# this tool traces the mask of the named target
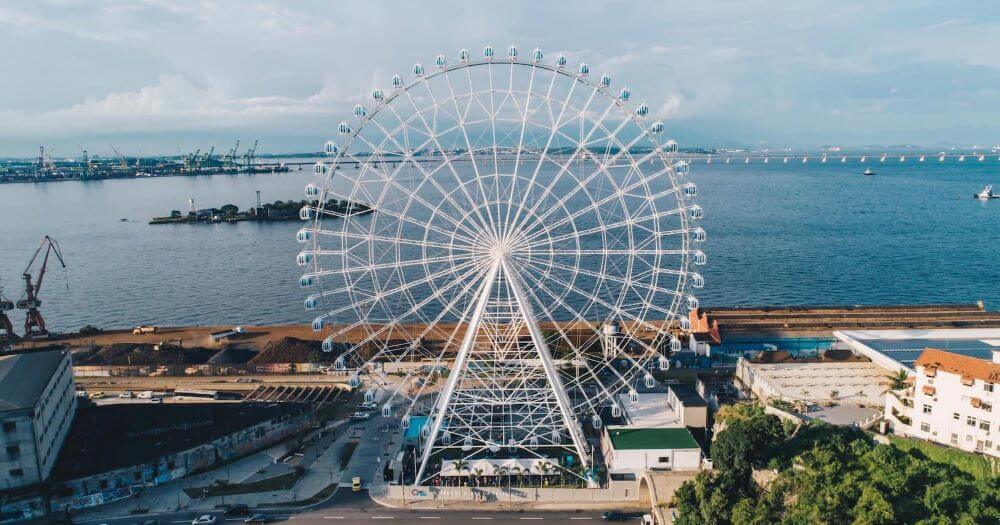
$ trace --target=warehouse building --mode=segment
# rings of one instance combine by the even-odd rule
[[[0,492],[40,484],[49,478],[71,425],[76,408],[76,401],[70,354],[64,350],[47,350],[0,355]]]

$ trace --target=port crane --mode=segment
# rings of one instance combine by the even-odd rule
[[[30,260],[22,275],[25,282],[25,297],[16,303],[17,309],[27,310],[24,327],[24,338],[28,339],[38,336],[48,335],[44,319],[38,309],[41,304],[39,296],[49,261],[50,255],[55,255],[62,268],[66,266],[57,242],[46,234]],[[34,283],[32,279],[32,269],[44,249],[44,253]]]
[[[255,154],[259,141],[255,140],[251,148],[249,148],[243,157],[244,161],[244,168],[246,172],[251,173],[253,172],[256,163],[255,160]]]
[[[240,141],[237,139],[233,148],[227,152],[227,154],[224,158],[224,168],[228,168],[237,169],[236,162]]]

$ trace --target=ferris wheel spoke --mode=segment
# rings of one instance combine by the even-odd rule
[[[561,169],[553,178],[551,182],[543,190],[542,194],[535,199],[535,202],[525,216],[529,217],[537,211],[539,205],[558,182],[565,171]],[[591,103],[599,92],[596,86],[593,87],[586,102],[575,117],[582,123],[585,115]],[[576,86],[578,82],[574,82],[570,93],[563,104],[562,112],[560,114],[560,124],[552,126],[552,133],[549,142],[556,136],[560,134],[561,124],[562,117],[572,95],[572,89]],[[532,175],[531,184],[534,184],[545,158],[544,151],[543,156],[539,158],[538,164]],[[580,151],[579,142],[582,138],[577,141],[577,146],[565,164],[570,165]],[[522,214],[518,213],[512,221],[512,227],[518,227],[522,218]],[[519,208],[519,212],[526,202],[522,200],[522,204]]]
[[[548,230],[557,228],[595,210],[599,209],[611,202],[621,198],[630,192],[646,185],[669,172],[669,169],[663,169],[621,187],[612,193],[588,204],[547,226]],[[602,173],[596,170],[578,185],[561,197],[543,213],[534,220],[534,224],[539,226],[544,225],[544,221],[556,210],[564,206],[580,192],[582,187],[591,182]],[[672,193],[679,191],[676,187],[665,191]],[[537,234],[527,236],[530,242]],[[529,231],[533,230],[535,226],[525,228]],[[642,199],[652,200],[649,196]],[[610,177],[609,173],[603,174]]]
[[[463,210],[465,207],[452,199],[449,192],[442,188],[438,182],[422,167],[420,162],[413,161],[412,164],[423,176],[423,180],[429,183],[437,190],[438,194],[442,197],[457,210]],[[448,214],[442,213],[439,215],[455,227],[474,237],[476,233],[467,226]],[[416,192],[409,192],[409,198],[431,210],[437,210],[441,208],[439,203],[436,207],[427,201]],[[402,191],[408,191],[405,187],[398,183],[395,177],[389,177],[376,170],[377,174],[382,175],[385,182],[391,184]],[[470,197],[468,203],[471,204],[475,202]],[[405,163],[405,161],[400,163],[400,170]]]
[[[545,285],[531,276],[531,280],[537,285],[538,289],[544,291],[564,308],[573,313],[581,322],[586,322],[586,319],[575,310],[570,307],[561,297],[554,293]],[[613,358],[624,358],[638,370],[642,369],[641,365],[633,358],[623,352],[615,345],[616,352]],[[620,381],[625,383],[628,379],[623,376],[613,367],[609,367],[611,373],[615,374]],[[644,344],[640,339],[636,338],[634,341],[649,350],[649,346]],[[608,397],[610,401],[614,401],[610,394]],[[598,384],[604,384],[598,378]]]
[[[615,229],[636,226],[639,224],[669,216],[681,214],[685,210],[679,209],[674,209],[657,211],[651,214],[645,216],[640,219],[628,219],[609,224],[593,227],[566,234],[559,235],[552,237],[546,239],[546,244],[552,244],[576,238],[609,231]],[[542,234],[535,232],[526,239],[530,242]],[[676,230],[679,231],[686,231],[686,229]]]
[[[479,211],[478,207],[474,207],[476,202],[468,192],[459,175],[447,155],[446,150],[437,138],[437,134],[432,130],[422,113],[418,113],[430,139],[435,145],[442,156],[443,163],[451,173],[458,187],[464,194],[468,204],[473,207],[479,221],[480,226],[485,226],[486,222]],[[426,79],[423,83],[427,91],[433,102],[435,107],[439,106],[438,100]],[[415,111],[417,106],[409,90],[405,93]],[[462,209],[462,207],[456,207],[456,209]]]

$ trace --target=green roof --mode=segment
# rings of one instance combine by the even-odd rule
[[[690,432],[687,428],[612,428],[607,429],[613,448],[617,450],[672,449],[696,449],[700,447]]]

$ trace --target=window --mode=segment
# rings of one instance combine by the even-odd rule
[[[957,445],[959,440],[959,438],[958,434],[953,433],[952,432],[950,441],[952,445]]]
[[[6,447],[6,452],[9,459],[18,459],[20,455],[19,445],[10,445]]]
[[[966,435],[965,437],[965,441],[970,442],[972,441],[973,437],[972,435]]]
[[[15,421],[4,421],[2,427],[4,432],[9,433],[16,431],[17,426]]]
[[[925,432],[929,432],[930,430],[930,425],[927,423],[922,423],[920,427],[921,431]]]
[[[932,406],[930,405],[924,404],[923,407],[923,413],[926,414],[931,414],[932,412]]]
[[[994,392],[994,383],[984,383],[984,391],[989,392]]]
[[[659,463],[670,463],[671,458],[669,457],[659,457],[658,460]]]
[[[985,447],[988,449],[992,448],[993,444],[993,442],[988,440],[985,443]]]
[[[984,411],[987,412],[991,412],[992,410],[992,405],[989,403],[982,403],[980,408]]]
[[[990,427],[989,421],[984,420],[979,422],[979,427],[981,430],[985,430],[988,434]]]
[[[23,470],[19,468],[17,469],[13,469],[9,471],[10,476],[13,477],[22,477],[23,475]]]
[[[976,419],[970,416],[968,416],[966,422],[968,426],[976,426]]]
[[[960,414],[956,412],[957,413],[953,413],[953,419],[955,420],[959,420],[960,418]]]

